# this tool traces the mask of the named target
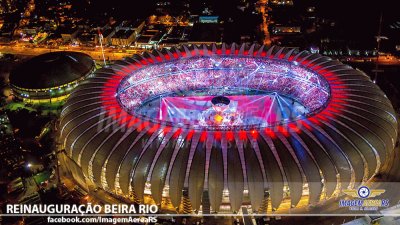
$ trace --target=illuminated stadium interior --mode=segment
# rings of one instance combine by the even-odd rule
[[[135,71],[125,78],[120,84],[117,97],[121,105],[131,114],[149,119],[172,123],[176,125],[189,125],[193,128],[222,129],[228,129],[250,127],[265,127],[275,124],[293,120],[317,111],[323,107],[329,98],[329,86],[324,78],[300,66],[295,62],[284,62],[266,58],[227,56],[201,56],[155,64]],[[231,101],[223,110],[215,108],[211,102],[212,96],[227,96]],[[258,107],[262,105],[267,107]]]

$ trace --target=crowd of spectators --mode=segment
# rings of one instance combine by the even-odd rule
[[[303,105],[311,112],[323,106],[329,97],[329,86],[326,80],[319,75],[291,62],[276,60],[276,59],[229,56],[215,56],[213,57],[198,57],[186,58],[168,62],[150,65],[137,70],[131,73],[128,78],[123,80],[120,85],[118,91],[118,97],[120,101],[128,110],[132,111],[149,98],[167,93],[179,92],[180,93],[198,89],[211,88],[237,87],[274,92],[291,97]]]

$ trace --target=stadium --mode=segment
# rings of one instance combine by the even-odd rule
[[[35,104],[61,102],[65,100],[71,92],[79,83],[95,70],[95,65],[93,59],[89,56],[85,54],[77,52],[53,52],[40,55],[32,58],[18,66],[18,67],[10,73],[10,82],[11,88],[15,97],[27,103]]]
[[[397,122],[392,105],[383,92],[362,72],[340,62],[320,55],[288,48],[251,45],[219,45],[183,46],[134,56],[97,71],[74,90],[62,110],[59,128],[61,148],[64,153],[59,157],[63,167],[82,188],[98,187],[123,201],[143,203],[156,203],[163,209],[173,208],[180,212],[189,213],[239,212],[244,205],[254,212],[262,212],[278,210],[286,205],[293,207],[318,204],[322,201],[338,195],[344,189],[355,188],[371,180],[387,163],[393,151],[397,134]]]

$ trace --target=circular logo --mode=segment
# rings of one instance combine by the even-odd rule
[[[360,187],[358,190],[358,194],[360,198],[365,198],[369,197],[370,193],[370,191],[368,187],[364,186]]]

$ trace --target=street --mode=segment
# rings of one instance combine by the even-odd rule
[[[29,46],[22,45],[18,43],[14,45],[0,45],[0,52],[4,54],[22,55],[26,55],[33,56],[40,55],[46,53],[58,51],[72,51],[81,52],[89,55],[95,60],[102,60],[102,53],[100,48],[90,48],[82,47],[76,46],[78,47],[65,46],[56,48],[52,48],[42,47],[32,45],[28,47]],[[108,48],[104,50],[105,58],[108,61],[120,60],[125,57],[129,57],[135,54],[143,52],[141,49],[129,50],[123,51],[119,49]]]

